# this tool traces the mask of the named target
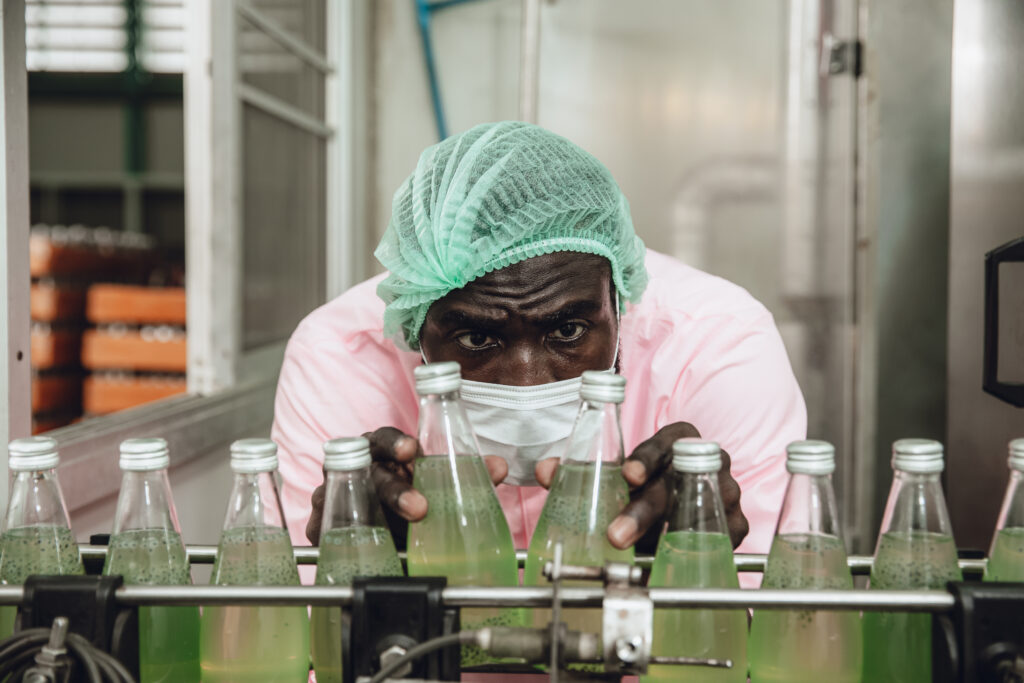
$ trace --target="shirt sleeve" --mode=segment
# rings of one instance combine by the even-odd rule
[[[662,425],[677,421],[692,422],[704,438],[717,441],[731,457],[731,473],[741,488],[741,506],[751,529],[736,552],[767,553],[770,547],[787,482],[785,455],[787,443],[806,438],[807,421],[805,404],[782,341],[771,315],[766,311],[748,323],[725,317],[717,324],[700,326],[700,339],[688,339],[685,347],[696,350],[701,362],[687,362],[666,407],[667,414],[659,421]],[[759,581],[759,577],[749,577],[743,584],[748,586]]]

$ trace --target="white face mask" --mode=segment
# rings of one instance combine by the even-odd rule
[[[471,424],[477,436],[482,455],[499,455],[507,461],[509,472],[503,483],[518,486],[538,486],[534,471],[537,461],[551,457],[560,457],[571,434],[581,403],[580,393],[582,377],[533,386],[518,386],[463,380],[460,394]],[[614,359],[608,372],[615,372],[619,349],[618,295],[616,291],[615,307],[617,319],[617,334]],[[421,349],[421,356],[427,361]]]

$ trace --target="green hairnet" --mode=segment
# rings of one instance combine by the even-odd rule
[[[415,349],[429,305],[482,275],[538,255],[566,251],[600,255],[609,259],[621,306],[639,299],[647,283],[643,242],[635,235],[627,202],[608,170],[597,159],[566,139],[534,125],[518,122],[482,124],[423,151],[415,170],[394,194],[391,221],[374,255],[390,272],[376,290],[385,303],[384,334]]]

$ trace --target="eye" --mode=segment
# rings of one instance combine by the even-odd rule
[[[496,338],[484,332],[475,331],[461,334],[455,338],[456,342],[464,349],[473,351],[477,351],[489,348],[496,345],[497,341]]]
[[[575,322],[569,322],[561,325],[552,332],[550,336],[555,340],[561,342],[570,342],[575,341],[582,337],[587,331],[586,326],[581,323]]]

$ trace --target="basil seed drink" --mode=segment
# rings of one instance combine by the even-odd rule
[[[66,527],[49,525],[15,528],[4,532],[0,538],[0,585],[21,585],[29,575],[80,575],[85,573],[80,559],[78,546],[73,539],[71,530]],[[0,606],[0,638],[6,638],[13,633],[17,606]]]

